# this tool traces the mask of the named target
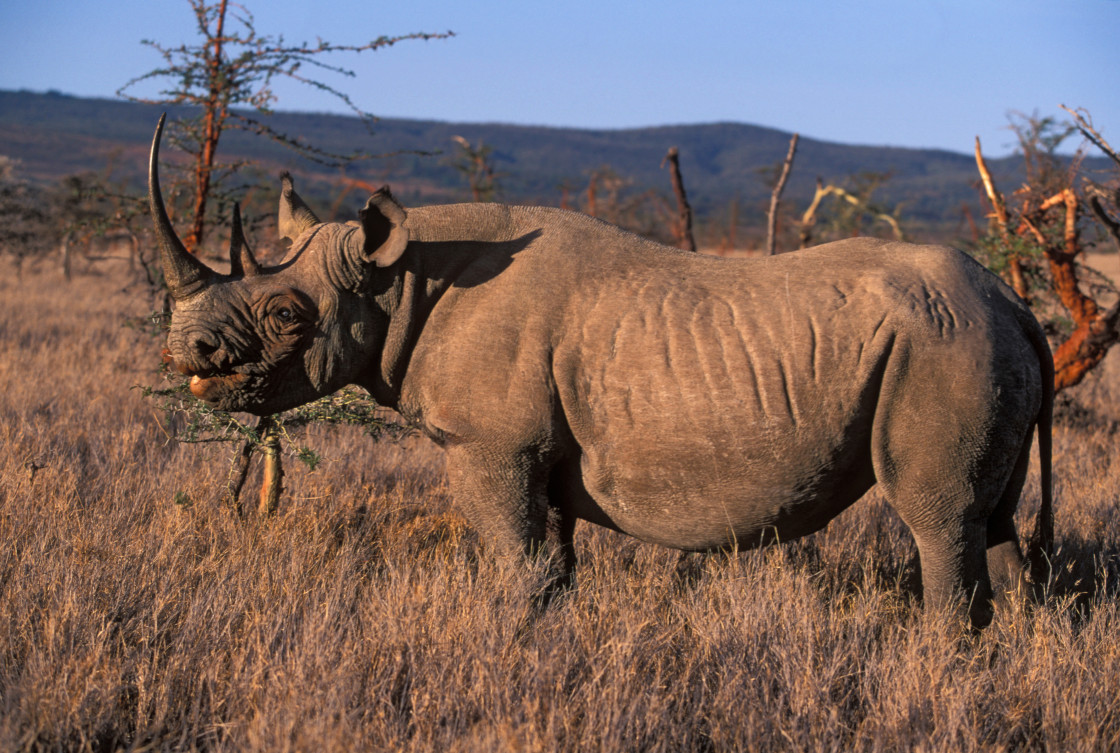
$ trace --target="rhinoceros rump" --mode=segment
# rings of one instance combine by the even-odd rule
[[[1012,518],[1028,468],[1032,433],[1039,426],[1044,524],[1049,521],[1052,360],[1043,333],[1027,307],[1007,286],[964,254],[951,249],[856,238],[765,260],[726,260],[669,249],[587,216],[553,209],[482,204],[403,209],[384,188],[370,198],[357,223],[321,223],[284,178],[279,231],[293,243],[285,262],[262,269],[235,227],[229,276],[215,273],[186,252],[167,220],[158,189],[158,128],[150,162],[150,192],[167,282],[177,304],[168,340],[172,359],[195,380],[191,391],[219,408],[265,414],[282,411],[354,382],[445,447],[454,498],[489,542],[509,552],[530,551],[544,539],[549,512],[558,517],[567,568],[574,566],[571,541],[577,518],[660,544],[688,550],[716,550],[816,532],[876,483],[916,537],[927,603],[964,606],[978,625],[990,619],[990,597],[1018,585],[1023,566]]]

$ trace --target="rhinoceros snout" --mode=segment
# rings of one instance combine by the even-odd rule
[[[176,370],[187,375],[207,375],[228,369],[231,365],[229,351],[220,337],[211,332],[197,332],[185,333],[171,341],[168,356],[173,363]]]

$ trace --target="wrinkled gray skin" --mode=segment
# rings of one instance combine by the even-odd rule
[[[280,230],[293,244],[285,262],[262,271],[237,235],[232,243],[233,276],[216,275],[183,253],[169,225],[163,226],[165,270],[177,303],[169,339],[170,354],[182,372],[197,375],[191,390],[219,408],[265,414],[292,408],[353,382],[405,418],[445,448],[453,496],[488,542],[507,552],[528,552],[545,539],[551,509],[570,569],[574,523],[579,518],[658,544],[688,550],[714,550],[798,537],[818,530],[877,483],[917,539],[926,603],[965,607],[977,626],[989,620],[991,595],[1017,586],[1023,566],[1012,518],[1026,476],[1033,429],[1039,423],[1048,519],[1052,360],[1043,333],[1028,309],[1007,286],[964,254],[950,249],[857,238],[763,260],[727,260],[672,250],[583,215],[552,209],[478,204],[402,209],[384,189],[371,197],[357,224],[319,223],[284,178]],[[154,165],[151,181],[154,215],[163,212]]]

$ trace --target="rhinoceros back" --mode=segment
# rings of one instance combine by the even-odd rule
[[[580,482],[598,509],[589,517],[644,539],[684,548],[706,549],[748,540],[771,528],[783,537],[813,531],[864,493],[889,466],[875,436],[936,429],[939,416],[906,417],[908,395],[928,392],[949,418],[983,413],[1000,390],[1018,396],[1033,421],[1040,397],[1038,359],[1022,327],[1033,319],[1006,286],[962,253],[950,249],[855,239],[767,259],[721,259],[666,248],[582,215],[550,209],[461,205],[417,216],[418,237],[433,253],[458,254],[466,261],[458,283],[430,315],[422,342],[425,382],[415,400],[441,428],[467,442],[480,431],[517,437],[544,435],[557,416],[578,450]],[[456,238],[466,226],[475,249],[466,251]]]
[[[784,536],[804,535],[858,498],[875,481],[873,437],[877,416],[897,393],[916,390],[941,393],[946,412],[967,414],[1001,388],[1030,393],[1037,406],[1039,369],[1028,339],[1023,337],[1019,304],[996,279],[954,250],[855,241],[765,260],[740,262],[701,258],[627,259],[623,267],[586,270],[554,361],[559,393],[572,433],[583,451],[582,474],[588,492],[619,528],[650,540],[672,540],[696,548],[725,545],[729,532],[748,537],[773,526]],[[917,419],[912,431],[936,430]]]

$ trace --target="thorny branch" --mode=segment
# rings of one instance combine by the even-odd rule
[[[292,432],[313,423],[358,426],[372,437],[400,437],[410,432],[407,428],[385,419],[385,410],[360,391],[347,388],[282,414],[261,418],[254,427],[232,414],[215,409],[190,395],[186,380],[165,371],[171,384],[167,389],[141,388],[145,396],[153,398],[168,420],[169,437],[181,443],[239,443],[239,448],[222,501],[244,516],[241,495],[249,472],[252,454],[259,449],[262,453],[265,465],[259,508],[260,515],[275,513],[282,488],[282,440],[289,448],[288,452],[313,470],[320,461],[319,455],[311,449],[298,443]]]

